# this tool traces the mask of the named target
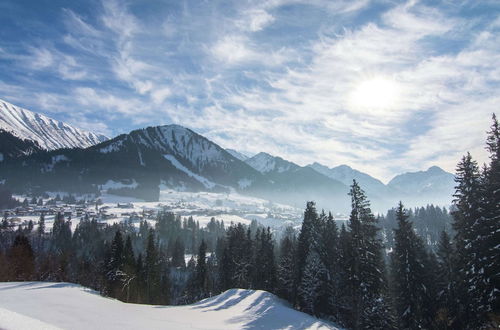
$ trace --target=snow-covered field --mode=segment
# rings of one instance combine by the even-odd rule
[[[232,289],[218,295],[187,306],[158,306],[130,304],[103,297],[96,292],[75,284],[63,283],[21,282],[12,282],[8,283],[0,283],[0,329],[169,329],[181,330],[186,329],[339,329],[333,325],[292,309],[286,302],[267,292],[250,290]]]

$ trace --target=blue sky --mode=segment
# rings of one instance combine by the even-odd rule
[[[265,151],[304,165],[316,161],[331,166],[347,164],[385,180],[400,172],[421,170],[436,164],[452,172],[460,157],[468,150],[482,163],[488,159],[483,147],[491,115],[500,108],[500,1],[491,1],[283,0],[223,1],[133,1],[4,0],[0,4],[0,98],[15,104],[79,126],[111,136],[145,126],[176,123],[186,126],[208,137],[224,147],[236,149],[248,154]]]

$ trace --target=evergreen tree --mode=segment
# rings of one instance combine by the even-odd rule
[[[294,270],[295,262],[294,258],[295,256],[295,236],[292,228],[291,228],[281,241],[279,257],[277,269],[277,294],[292,303],[295,295],[295,284],[294,286],[295,274]]]
[[[174,245],[172,255],[172,266],[175,267],[180,267],[184,268],[186,266],[185,262],[184,245],[180,237],[176,237]]]
[[[436,318],[439,328],[446,329],[452,329],[455,317],[457,313],[457,300],[455,268],[455,252],[450,237],[446,231],[442,231],[439,242],[437,254],[438,260],[437,292],[438,297],[439,307]]]
[[[426,269],[426,252],[421,238],[417,236],[402,203],[400,202],[396,211],[396,217],[398,222],[398,226],[395,230],[395,244],[394,251],[392,255],[392,269],[395,286],[394,290],[398,323],[402,329],[413,329],[432,328],[433,315],[428,319],[429,312],[428,298],[430,282],[428,282],[428,269]]]
[[[42,212],[39,219],[37,232],[38,236],[43,236],[45,232],[45,216],[43,212]]]
[[[161,294],[160,289],[160,280],[161,276],[160,271],[159,252],[155,243],[155,232],[152,227],[149,232],[145,254],[144,270],[145,278],[144,278],[146,286],[145,295],[145,302],[152,304],[159,304]]]
[[[474,270],[474,295],[479,298],[477,304],[478,310],[483,319],[496,319],[497,324],[500,323],[500,262],[499,258],[500,226],[500,126],[495,114],[493,114],[493,122],[487,138],[487,151],[489,152],[490,162],[489,166],[486,168],[483,181],[484,187],[483,192],[484,218],[479,222],[475,223],[477,228],[476,245],[481,257],[475,259]]]
[[[320,304],[320,296],[322,292],[325,292],[324,288],[326,273],[326,269],[315,247],[308,253],[300,284],[297,290],[297,293],[301,310],[309,314],[318,315]]]
[[[15,281],[26,281],[33,280],[35,272],[34,258],[34,254],[29,240],[26,236],[22,234],[18,234],[15,238],[13,244],[8,253],[9,271],[10,275],[8,280]]]
[[[197,260],[196,265],[195,271],[196,277],[196,282],[200,292],[198,299],[204,298],[210,295],[210,291],[208,277],[208,272],[206,259],[206,255],[207,245],[203,239],[198,250]]]
[[[132,240],[130,235],[128,235],[124,246],[123,255],[123,276],[122,280],[123,284],[123,288],[126,290],[126,294],[124,297],[124,301],[127,302],[135,301],[135,298],[137,294],[137,267],[132,244]]]
[[[305,268],[308,255],[310,253],[313,242],[317,237],[314,237],[314,231],[317,226],[318,222],[318,216],[314,202],[307,202],[301,229],[298,239],[297,250],[296,262],[297,262],[296,268],[296,272],[295,285],[298,287],[302,281],[303,273]],[[298,297],[295,297],[296,304],[300,306],[300,301]]]
[[[453,212],[454,221],[453,225],[456,233],[454,240],[456,245],[457,263],[456,267],[458,298],[458,307],[456,324],[463,326],[465,329],[478,326],[479,316],[478,296],[476,291],[471,290],[477,283],[476,270],[474,266],[478,254],[477,235],[478,235],[476,223],[481,221],[483,209],[481,179],[478,166],[469,153],[468,153],[457,166],[456,179],[457,183],[454,202],[457,211]]]
[[[376,219],[371,211],[369,203],[364,192],[359,186],[354,179],[350,192],[352,209],[349,221],[350,233],[350,248],[349,259],[344,261],[348,263],[347,274],[347,285],[351,291],[350,304],[350,318],[348,325],[354,329],[371,328],[383,328],[389,326],[385,324],[378,323],[390,319],[389,315],[379,315],[381,318],[373,318],[373,311],[377,310],[377,313],[384,313],[388,310],[387,306],[388,302],[384,298],[383,290],[385,289],[384,266],[381,250],[382,246],[381,242],[377,237],[378,228],[376,224]]]
[[[120,230],[116,231],[116,232],[112,242],[110,246],[109,260],[107,264],[106,281],[107,279],[107,294],[113,297],[120,299],[121,297],[121,284],[123,277],[124,273],[123,269],[124,261],[124,250],[123,239]]]

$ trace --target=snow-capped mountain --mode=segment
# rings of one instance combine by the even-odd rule
[[[261,152],[246,160],[245,162],[256,170],[264,174],[272,172],[282,173],[290,170],[297,169],[299,166],[280,157],[274,156],[264,152]]]
[[[352,185],[354,179],[360,184],[360,185],[368,194],[371,198],[373,195],[380,196],[384,196],[390,193],[390,189],[379,180],[367,174],[352,168],[346,165],[342,165],[330,168],[319,163],[316,162],[307,166],[322,174],[328,177],[339,181],[343,183],[348,186]]]
[[[115,183],[113,193],[141,198],[148,200],[158,200],[160,187],[192,191],[224,191],[228,192],[232,189],[248,192],[261,187],[266,184],[264,176],[250,166],[234,157],[221,147],[202,136],[186,128],[176,125],[167,125],[135,130],[127,134],[123,134],[112,139],[85,149],[61,149],[12,160],[4,164],[0,171],[0,180],[6,179],[6,184],[13,189],[36,186],[46,190],[70,191],[91,193],[97,191],[110,180]]]
[[[163,126],[150,127],[133,131],[129,134],[121,135],[94,148],[100,152],[106,154],[133,148],[137,149],[137,158],[141,166],[147,166],[148,160],[143,156],[147,153],[159,155],[178,170],[200,182],[207,188],[213,188],[216,184],[231,186],[243,189],[251,185],[259,179],[258,173],[249,166],[235,157],[215,143],[187,128],[177,125],[167,125]]]
[[[433,166],[425,171],[411,172],[395,176],[388,184],[388,186],[408,194],[420,196],[424,197],[447,196],[449,203],[451,200],[451,196],[453,193],[455,184],[454,175],[444,170],[437,166]]]
[[[73,147],[85,148],[107,140],[106,136],[90,132],[77,128],[65,123],[19,107],[0,99],[0,129],[11,133],[22,140],[29,140],[36,141],[42,149],[51,150],[62,148],[75,148]]]
[[[226,148],[226,151],[230,153],[231,155],[240,160],[243,161],[247,160],[249,157],[238,151],[233,149]]]

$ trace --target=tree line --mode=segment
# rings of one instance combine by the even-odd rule
[[[214,219],[203,229],[193,218],[184,220],[170,212],[161,212],[154,224],[142,220],[138,229],[130,222],[103,226],[94,219],[83,218],[72,233],[70,222],[61,215],[56,216],[52,230],[46,231],[43,215],[36,228],[19,228],[15,231],[3,225],[0,234],[0,281],[34,280],[75,282],[126,302],[154,304],[187,304],[218,294],[230,288],[265,290],[276,294],[301,311],[330,320],[349,329],[485,329],[499,327],[499,312],[500,172],[500,132],[497,119],[493,116],[493,124],[488,134],[487,147],[491,161],[481,169],[468,153],[457,166],[454,207],[450,215],[438,208],[427,208],[414,212],[407,210],[401,202],[389,214],[394,228],[391,234],[391,244],[384,244],[379,221],[371,210],[368,198],[357,182],[353,181],[350,191],[351,211],[348,223],[339,226],[331,214],[317,211],[314,202],[307,202],[300,231],[290,227],[279,234],[254,222],[250,225],[234,224],[227,226]],[[437,238],[425,231],[432,223],[423,226],[415,222],[426,212],[436,219],[451,215],[452,229],[444,227]],[[434,247],[428,240],[437,242]]]

